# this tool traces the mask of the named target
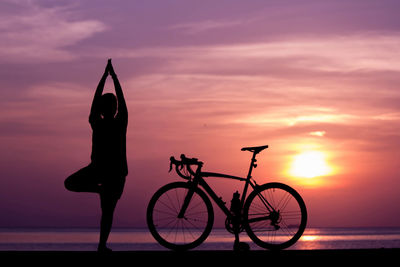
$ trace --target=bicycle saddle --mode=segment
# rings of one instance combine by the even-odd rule
[[[269,147],[267,146],[269,145],[263,145],[265,146],[251,147],[245,147],[240,150],[243,151],[248,151],[256,153],[256,154]]]

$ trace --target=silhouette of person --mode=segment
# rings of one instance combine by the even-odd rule
[[[97,87],[93,100],[89,120],[92,130],[92,144],[91,163],[70,176],[64,182],[66,189],[76,192],[88,192],[99,193],[102,214],[100,224],[100,237],[98,247],[98,252],[107,252],[112,251],[106,245],[112,226],[113,216],[116,205],[122,194],[125,182],[125,178],[128,173],[126,153],[126,137],[128,118],[128,112],[121,86],[115,73],[110,59],[109,59],[104,73]],[[116,96],[111,93],[102,94],[108,74],[112,77],[115,89]]]

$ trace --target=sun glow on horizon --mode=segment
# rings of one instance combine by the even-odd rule
[[[296,155],[291,165],[289,172],[291,176],[301,178],[307,178],[309,179],[330,174],[332,171],[332,167],[330,167],[326,161],[325,153],[318,151],[307,151]]]

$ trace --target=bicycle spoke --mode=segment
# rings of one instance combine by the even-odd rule
[[[197,237],[193,235],[192,230],[191,232],[190,228],[187,228],[185,227],[187,231],[187,233],[189,233],[192,239],[196,239]]]
[[[161,225],[157,224],[157,227],[160,229],[170,229],[170,225],[174,224],[175,223],[177,222],[173,219],[168,219],[168,220],[165,224]]]
[[[277,206],[277,210],[284,210],[285,208],[288,204],[292,198],[292,197],[289,193],[285,192],[286,193],[281,199]]]
[[[177,212],[176,208],[172,207],[171,208],[171,203],[169,204],[166,202],[162,200],[159,200],[160,203],[164,205],[163,206],[170,210],[172,212],[176,214],[177,214]]]
[[[177,216],[177,214],[176,213],[172,213],[164,210],[156,209],[154,210],[159,213],[168,215],[173,216]]]
[[[191,225],[192,225],[192,227],[200,231],[203,229],[194,224],[189,220],[186,221]],[[204,220],[203,222],[205,222]]]
[[[185,215],[188,216],[201,215],[199,214],[203,215],[207,214],[207,211],[195,211],[193,212],[186,212]]]
[[[285,211],[287,212],[282,212],[280,213],[283,219],[286,220],[300,220],[302,215],[301,212],[302,211]]]
[[[273,191],[275,190],[266,190],[266,192],[264,192],[266,196],[268,193],[268,197],[265,196],[266,199],[268,199],[270,204],[274,207],[276,207],[275,199],[274,196]]]

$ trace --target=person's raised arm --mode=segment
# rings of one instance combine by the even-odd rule
[[[101,78],[95,92],[91,108],[91,111],[89,117],[89,121],[91,124],[101,117],[100,112],[100,110],[99,105],[100,107],[100,101],[104,88],[107,76],[108,76],[108,64],[107,66],[104,73]]]
[[[113,67],[111,63],[111,59],[109,59],[108,64],[108,69],[111,76],[113,80],[116,94],[118,102],[118,112],[117,116],[121,119],[127,124],[128,118],[128,112],[127,108],[122,89],[117,76],[114,71]]]

